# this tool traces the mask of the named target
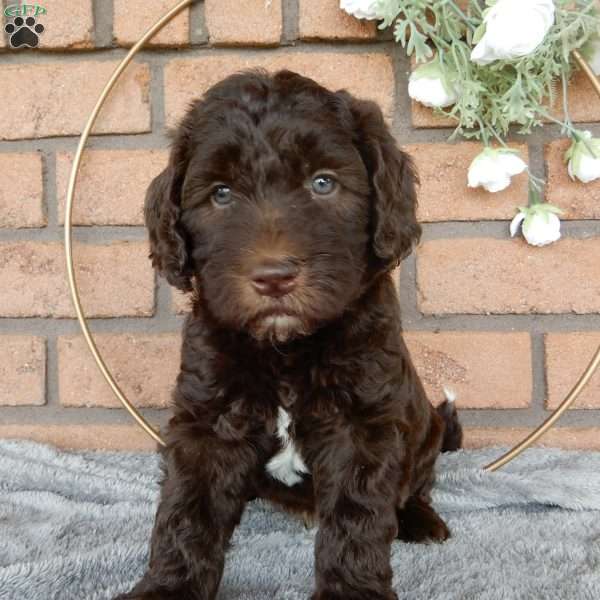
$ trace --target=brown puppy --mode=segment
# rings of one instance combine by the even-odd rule
[[[184,325],[181,367],[173,397],[174,414],[165,433],[164,478],[152,539],[149,570],[133,591],[119,598],[146,600],[208,600],[216,597],[230,537],[249,499],[267,498],[294,512],[313,514],[318,526],[315,551],[316,600],[393,599],[390,547],[393,539],[443,541],[449,530],[428,503],[439,449],[457,448],[461,429],[452,406],[434,411],[414,370],[402,338],[398,303],[390,272],[417,242],[421,230],[416,221],[415,173],[409,157],[398,149],[375,103],[355,99],[346,92],[330,92],[309,79],[284,70],[272,76],[256,71],[237,74],[216,85],[192,106],[176,131],[168,167],[152,182],[145,201],[153,264],[176,288],[194,292],[193,308]]]

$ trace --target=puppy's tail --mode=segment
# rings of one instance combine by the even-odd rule
[[[455,404],[456,394],[448,388],[444,387],[445,400],[438,406],[436,410],[443,420],[445,425],[444,435],[442,443],[441,452],[455,451],[462,447],[463,437],[463,433],[462,426],[459,420]]]

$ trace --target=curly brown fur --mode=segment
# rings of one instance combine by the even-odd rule
[[[444,419],[429,403],[402,340],[399,307],[390,271],[410,252],[421,232],[416,220],[415,172],[408,156],[399,150],[375,103],[356,99],[345,92],[332,93],[308,79],[284,70],[274,75],[254,70],[226,78],[194,103],[176,131],[168,167],[150,186],[146,200],[146,221],[149,229],[153,264],[175,287],[194,292],[193,309],[184,324],[181,367],[173,397],[174,413],[164,434],[164,479],[152,538],[149,569],[140,583],[122,599],[209,600],[217,594],[229,541],[249,499],[266,498],[301,516],[312,515],[318,525],[315,549],[316,588],[312,600],[393,599],[390,547],[396,537],[413,541],[444,540],[450,533],[429,504],[434,465],[444,438]],[[290,462],[284,451],[286,435],[292,440],[301,462]],[[326,195],[314,184],[321,172],[335,184]],[[225,206],[218,204],[220,193],[228,198]],[[285,274],[271,280],[273,269]]]

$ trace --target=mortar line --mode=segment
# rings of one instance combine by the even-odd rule
[[[172,315],[173,317],[172,288],[164,278],[155,276],[155,301],[156,313],[155,315],[158,321],[162,323],[169,322]]]
[[[392,130],[402,146],[417,144],[442,144],[447,143],[448,130],[428,129],[419,130],[408,127],[403,128],[398,125],[402,117],[396,116],[392,124]],[[56,136],[49,136],[41,138],[29,139],[0,140],[0,152],[13,152],[19,150],[29,150],[43,145],[58,144],[62,147],[75,148],[79,139],[80,133]],[[124,132],[122,133],[97,133],[91,136],[88,141],[89,146],[110,147],[111,144],[131,144],[144,143],[142,144],[160,143],[161,135],[154,132]],[[545,132],[544,136],[530,143],[534,146],[538,144],[542,147],[548,143],[561,139],[557,132]],[[156,64],[165,65],[161,60],[147,60],[148,65]],[[600,131],[600,122],[593,124],[587,124],[587,128],[594,127]],[[458,140],[457,144],[464,143],[477,143]],[[514,140],[514,142],[523,144],[525,140]],[[508,143],[512,143],[509,137]],[[395,108],[393,114],[397,112]]]
[[[527,144],[529,161],[529,168],[533,174],[547,182],[547,173],[544,155],[544,142],[538,139],[531,141]]]
[[[57,172],[55,152],[46,149],[41,151],[43,158],[43,194],[47,219],[47,223],[45,228],[38,230],[24,231],[24,237],[30,238],[25,234],[30,234],[34,231],[42,231],[51,238],[58,238],[60,233],[58,223],[58,204],[56,178]]]
[[[368,46],[369,54],[390,54],[395,46],[394,42],[374,39],[367,47],[364,42],[346,41],[309,41],[295,40],[295,44],[288,46],[254,46],[241,48],[237,46],[213,46],[204,43],[194,46],[152,46],[141,49],[136,56],[136,60],[143,62],[152,59],[164,62],[168,62],[174,59],[190,59],[211,56],[232,56],[239,55],[241,49],[245,57],[256,58],[270,55],[303,54],[320,54],[325,52],[336,54],[363,54]],[[41,65],[51,63],[69,64],[73,62],[88,61],[118,61],[124,59],[130,48],[113,45],[108,47],[71,50],[63,49],[40,49],[33,53],[14,53],[8,52],[4,54],[5,64],[30,64]]]
[[[405,259],[401,264],[399,283],[399,291],[400,307],[403,329],[409,329],[413,324],[421,319],[421,314],[418,308],[418,297],[416,267],[416,257],[414,251],[410,256]]]
[[[394,109],[392,123],[392,130],[399,141],[403,145],[411,142],[413,134],[412,121],[412,112],[411,103],[407,89],[408,81],[409,61],[399,44],[395,44],[392,48],[391,53],[391,58],[393,62],[394,84]]]
[[[483,221],[451,221],[422,223],[423,230],[422,243],[440,239],[475,239],[479,238],[511,240],[508,226],[511,218],[505,220]],[[600,234],[600,219],[573,219],[575,220],[561,220],[561,238],[586,239],[597,238]]]
[[[80,424],[87,421],[96,424],[112,424],[122,422],[133,422],[127,412],[121,408],[93,407],[63,407],[58,404],[42,406],[1,407],[2,424]],[[541,417],[527,409],[471,409],[459,408],[461,421],[465,427],[532,428],[540,423]],[[594,428],[600,426],[600,409],[574,409],[564,414],[556,425],[560,427]],[[163,408],[142,408],[141,413],[153,422],[170,416],[170,406]],[[551,411],[545,411],[544,417],[549,416]]]
[[[408,120],[410,116],[405,110],[395,106],[392,115],[392,130],[399,142],[403,146],[415,144],[441,144],[448,143],[447,138],[452,130],[430,129],[414,129]],[[88,147],[103,147],[107,148],[136,147],[140,144],[144,147],[164,147],[166,143],[163,133],[159,132],[148,132],[98,133],[91,136],[88,141]],[[0,152],[26,151],[40,147],[48,146],[75,150],[80,134],[67,134],[69,135],[50,136],[34,139],[28,139],[0,140]],[[543,148],[545,144],[561,139],[559,125],[542,133],[535,139],[533,134],[529,145],[526,140],[508,138],[508,143],[519,143]],[[166,62],[157,56],[145,60],[149,66],[160,65],[163,69]],[[597,130],[596,135],[600,136],[600,123],[577,124],[588,129]],[[403,93],[397,91],[396,97],[402,99]],[[543,173],[543,167],[539,166],[538,170]],[[460,139],[457,143],[466,143]],[[543,156],[539,163],[543,165]],[[530,155],[535,158],[535,151]]]
[[[208,33],[206,25],[205,8],[205,2],[194,2],[190,8],[189,15],[189,39],[192,46],[204,45],[208,44]]]
[[[600,332],[600,313],[578,314],[562,313],[540,315],[536,314],[508,314],[504,315],[478,314],[424,315],[418,312],[418,318],[411,317],[406,309],[406,303],[401,299],[402,320],[405,331],[416,332],[483,332],[494,333],[529,332],[534,334],[579,332],[583,330],[591,332]],[[119,332],[124,327],[131,331],[143,332],[147,329],[158,332],[170,331],[170,327],[180,327],[183,317],[167,311],[168,319],[164,321],[164,326],[154,321],[153,317],[124,316],[112,317],[89,317],[88,321],[95,330],[106,332]],[[78,331],[76,318],[30,317],[0,317],[0,330],[12,333],[32,333],[38,328],[54,323],[60,331],[69,332]],[[168,284],[159,278],[159,287],[164,286],[168,290]]]
[[[46,368],[46,378],[47,382],[46,387],[46,408],[60,408],[59,388],[58,379],[58,359],[57,336],[53,328],[48,331],[44,332],[46,340],[47,355]]]
[[[532,332],[530,336],[531,340],[532,391],[532,410],[542,418],[548,413],[545,409],[545,402],[547,395],[547,387],[545,375],[545,357],[544,334],[539,332]]]
[[[299,41],[299,4],[300,0],[281,0],[282,14],[282,29],[281,44],[295,46]]]
[[[165,113],[164,90],[164,78],[163,67],[161,63],[152,62],[150,65],[151,78],[150,87],[151,113],[151,130],[152,134],[163,133],[165,129]]]
[[[94,45],[95,49],[112,48],[113,44],[114,1],[115,0],[93,0],[92,4],[94,28]]]
[[[509,242],[508,221],[479,221],[477,222],[446,222],[423,224],[422,244],[440,240],[495,239]],[[73,237],[76,242],[82,243],[105,244],[117,241],[143,241],[147,239],[147,233],[143,224],[137,225],[73,225]],[[36,241],[40,242],[63,241],[63,226],[59,224],[55,193],[51,185],[47,197],[48,207],[48,226],[38,228],[0,229],[0,242]],[[562,239],[585,240],[596,240],[600,235],[600,220],[589,220],[585,221],[562,221]],[[49,178],[55,173],[53,157],[49,157]],[[406,268],[411,263],[404,261]]]

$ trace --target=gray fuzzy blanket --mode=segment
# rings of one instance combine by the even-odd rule
[[[462,451],[441,457],[433,502],[452,528],[453,538],[443,545],[393,544],[394,583],[400,599],[423,600],[561,600],[600,600],[600,454],[533,449],[498,473],[485,473],[480,467],[499,455],[500,450]],[[107,452],[66,453],[31,441],[0,441],[0,600],[104,600],[134,585],[143,572],[148,559],[148,545],[155,509],[160,474],[156,455]],[[298,521],[258,501],[249,505],[234,538],[218,600],[307,599],[311,588],[314,530],[306,530]]]

